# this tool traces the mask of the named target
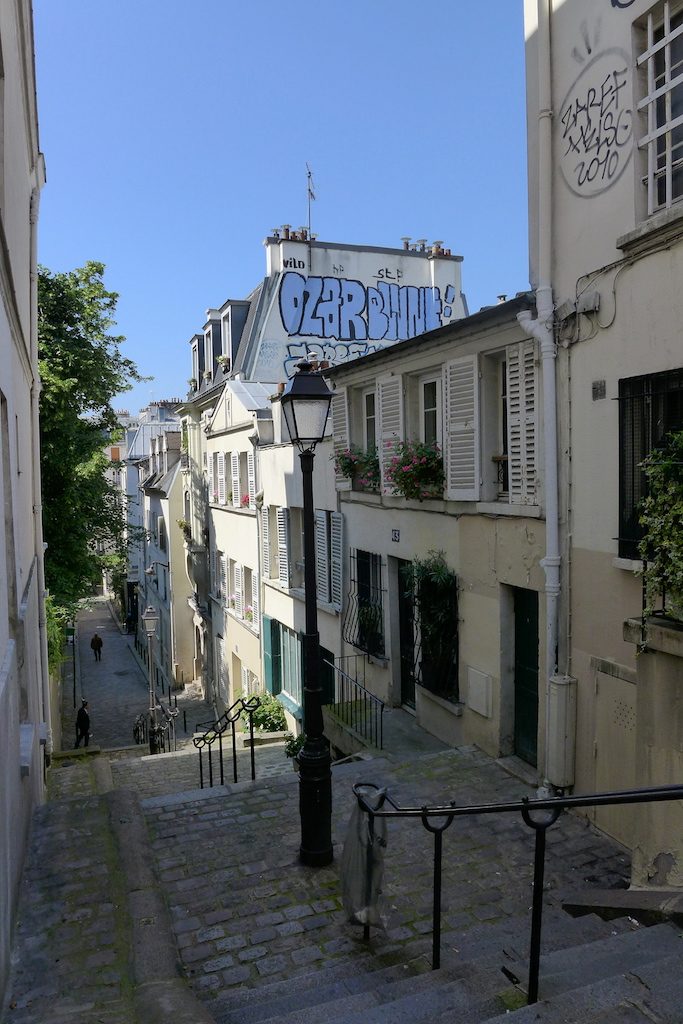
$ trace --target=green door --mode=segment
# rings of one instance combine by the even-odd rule
[[[531,765],[536,766],[537,762],[538,696],[538,651],[539,647],[538,626],[538,596],[536,592],[524,589],[514,589],[514,630],[515,652],[514,687],[514,736],[515,754]]]

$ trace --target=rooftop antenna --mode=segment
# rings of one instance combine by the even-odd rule
[[[307,162],[306,164],[307,174],[307,190],[308,212],[308,232],[309,240],[311,237],[311,202],[316,200],[314,189],[313,175],[312,171]]]

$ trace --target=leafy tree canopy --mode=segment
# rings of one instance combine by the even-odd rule
[[[92,260],[80,268],[64,273],[53,273],[41,266],[38,278],[38,302],[39,360],[42,383],[41,404],[41,459],[44,535],[48,546],[46,553],[46,583],[57,605],[69,605],[81,598],[100,575],[100,559],[97,553],[98,542],[120,551],[125,523],[116,493],[104,475],[109,466],[103,448],[116,438],[117,422],[111,399],[142,379],[134,363],[119,352],[124,338],[113,333],[118,294],[107,290],[103,281],[104,265]]]

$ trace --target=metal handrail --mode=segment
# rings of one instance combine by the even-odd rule
[[[358,782],[352,788],[361,810],[368,814],[370,833],[374,828],[374,818],[420,818],[425,829],[434,835],[432,948],[432,970],[440,968],[441,896],[442,836],[456,817],[503,813],[520,813],[525,824],[535,831],[534,871],[527,1004],[537,1002],[542,921],[546,831],[568,808],[632,804],[679,800],[683,798],[683,785],[679,784],[619,791],[612,791],[574,796],[563,796],[532,800],[526,797],[516,801],[460,806],[454,801],[446,805],[415,807],[400,807],[384,789],[375,784]],[[376,800],[374,808],[362,793],[373,790],[370,798]],[[368,879],[371,875],[371,844],[368,849]],[[537,819],[531,816],[538,812],[548,812]],[[364,927],[365,939],[369,938],[369,925]],[[439,824],[433,823],[433,819],[442,819]]]
[[[211,723],[197,723],[197,727],[206,731],[193,737],[193,743],[199,754],[200,788],[204,789],[204,769],[202,752],[206,749],[208,758],[209,788],[214,786],[212,752],[213,746],[217,741],[220,773],[220,785],[224,785],[223,744],[223,735],[230,727],[232,744],[233,779],[234,783],[238,782],[236,736],[236,724],[243,712],[247,714],[249,727],[250,745],[251,779],[255,781],[255,758],[253,714],[260,705],[260,700],[256,695],[246,699],[238,698],[218,719]]]
[[[356,679],[331,662],[323,659],[323,663],[334,670],[336,674],[335,685],[335,700],[331,708],[336,717],[365,739],[380,749],[383,749],[383,716],[385,703]]]

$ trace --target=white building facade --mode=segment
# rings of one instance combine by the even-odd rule
[[[44,583],[38,412],[40,385],[38,368],[36,246],[39,194],[44,181],[44,164],[38,145],[31,2],[25,1],[0,6],[3,111],[0,153],[0,224],[3,239],[0,273],[0,503],[3,537],[0,550],[0,800],[0,1007],[3,1003],[9,967],[11,937],[33,808],[44,799],[44,770],[53,745],[52,713],[59,722],[59,696],[50,694],[44,607]]]

